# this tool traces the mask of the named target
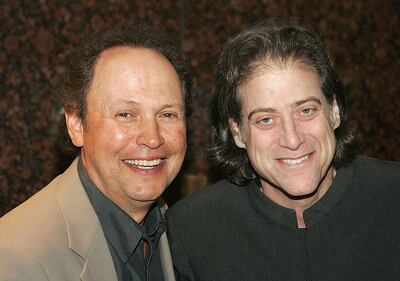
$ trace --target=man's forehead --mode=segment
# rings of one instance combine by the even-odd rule
[[[110,48],[102,52],[98,59],[97,59],[92,80],[92,84],[98,83],[102,84],[106,81],[120,81],[128,79],[144,79],[148,84],[155,83],[151,81],[157,79],[162,80],[166,72],[174,76],[174,79],[180,80],[176,70],[169,60],[156,50],[149,48],[130,46],[119,46]]]
[[[150,48],[139,47],[133,46],[116,46],[107,49],[102,52],[97,59],[95,67],[96,71],[103,67],[107,66],[108,67],[112,66],[116,67],[123,62],[129,59],[130,63],[144,63],[148,60],[156,60],[165,61],[169,62],[164,56],[157,51]]]
[[[248,113],[252,111],[275,112],[279,111],[284,108],[295,108],[307,102],[314,102],[320,105],[324,105],[328,102],[321,88],[318,74],[312,69],[304,67],[298,64],[285,65],[288,67],[274,66],[275,67],[260,68],[253,74],[251,78],[243,83],[238,90],[238,97],[244,111]]]
[[[123,98],[119,98],[111,101],[110,99],[109,103],[112,105],[116,107],[141,108],[143,105],[144,101],[147,101],[147,100],[147,99],[144,100],[140,98],[142,97],[135,98],[137,99],[131,97],[130,99]],[[154,104],[164,108],[178,107],[182,107],[183,105],[183,99],[165,99],[167,100],[162,99],[158,100],[151,98],[152,99],[148,99],[148,102],[149,101],[153,101]],[[149,106],[149,103],[147,102],[145,106]]]
[[[303,59],[292,56],[284,57],[273,57],[267,54],[260,59],[251,63],[247,75],[246,73],[245,81],[248,81],[258,76],[263,74],[268,71],[284,70],[292,68],[299,69],[307,71],[312,71],[318,74],[318,71],[311,64],[307,62]]]

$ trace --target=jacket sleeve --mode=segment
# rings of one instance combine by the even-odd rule
[[[27,253],[19,249],[6,247],[0,247],[0,281],[24,281],[28,280],[33,281],[50,281],[46,273],[40,263],[36,259],[32,257]]]

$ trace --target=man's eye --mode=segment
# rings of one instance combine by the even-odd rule
[[[308,116],[312,115],[317,112],[317,109],[312,107],[307,107],[309,108],[305,108],[301,110],[301,114],[304,116]]]
[[[319,109],[320,108],[311,106],[312,107],[306,107],[299,110],[301,111],[298,111],[297,116],[300,120],[309,121],[307,120],[312,120],[317,114]]]
[[[126,112],[120,112],[122,113],[118,113],[119,118],[120,117],[127,118],[131,117],[131,114]]]
[[[272,118],[268,117],[264,117],[266,118],[259,119],[257,122],[257,123],[266,124],[270,124],[272,122]]]
[[[257,118],[253,121],[256,126],[261,129],[267,129],[271,128],[275,125],[276,121],[276,117],[271,117],[265,116],[263,117]]]
[[[177,117],[177,114],[170,112],[166,112],[161,115],[165,118],[173,118]]]

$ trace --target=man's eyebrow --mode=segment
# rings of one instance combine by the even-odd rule
[[[133,100],[118,100],[115,105],[118,106],[131,106],[135,108],[140,107],[141,105],[141,103]],[[163,110],[173,108],[179,108],[180,110],[184,110],[185,108],[186,107],[182,104],[177,102],[178,103],[168,103],[161,105],[160,106],[159,110]]]
[[[122,99],[120,100],[116,100],[114,103],[114,104],[119,105],[138,105],[139,103],[133,100]]]
[[[261,107],[258,107],[251,111],[248,115],[248,120],[251,120],[251,117],[255,114],[260,112],[267,113],[276,113],[277,111],[276,109],[269,107],[265,108]],[[311,96],[311,97],[306,98],[298,101],[292,104],[293,109],[294,108],[299,106],[305,103],[310,102],[315,102],[319,104],[320,105],[322,104],[321,100],[319,98]]]
[[[248,120],[251,120],[251,117],[255,114],[260,112],[267,113],[275,113],[278,111],[275,109],[270,107],[264,108],[262,107],[258,107],[251,111],[248,115]]]
[[[180,103],[166,103],[168,104],[164,104],[161,108],[161,109],[176,108],[176,107],[180,109],[183,109],[184,107],[184,105]]]
[[[313,102],[311,101],[318,103],[320,105],[322,104],[321,100],[319,98],[311,96],[312,97],[305,98],[307,99],[300,100],[292,104],[293,109],[294,108],[299,106],[303,104],[309,102]]]

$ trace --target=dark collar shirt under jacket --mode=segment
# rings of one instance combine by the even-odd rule
[[[307,229],[298,229],[294,210],[277,205],[262,193],[258,184],[253,182],[245,186],[238,186],[226,181],[222,181],[180,201],[167,211],[166,217],[173,260],[178,280],[205,281],[314,281],[400,281],[400,163],[388,162],[360,156],[346,167],[338,169],[333,184],[323,197],[303,213]]]
[[[135,221],[103,194],[92,181],[87,174],[80,159],[78,165],[78,174],[93,207],[98,217],[105,236],[108,243],[119,281],[163,281],[163,275],[158,244],[161,236],[166,229],[166,223],[157,204],[154,204],[146,216],[142,226]],[[146,257],[144,254],[144,247],[148,247]]]

